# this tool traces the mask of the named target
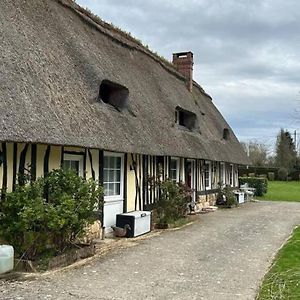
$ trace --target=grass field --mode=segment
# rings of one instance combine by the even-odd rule
[[[281,300],[300,300],[300,226],[294,230],[292,237],[288,241],[278,253],[276,257],[270,270],[265,277],[258,294],[257,300],[274,300],[272,299]]]
[[[300,202],[300,181],[292,181],[288,182],[280,181],[269,181],[268,184],[268,191],[263,197],[259,197],[259,199],[263,200],[284,201],[293,201]]]

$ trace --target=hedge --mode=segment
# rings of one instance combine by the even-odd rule
[[[255,194],[255,196],[261,196],[265,193],[267,192],[268,185],[268,181],[266,178],[248,177],[239,177],[239,184],[241,185],[248,184],[248,186],[256,189]]]
[[[278,180],[278,172],[279,168],[278,167],[258,166],[248,166],[247,168],[243,166],[240,166],[239,169],[239,174],[240,174],[244,177],[259,177],[259,175],[267,175],[271,172],[274,173],[274,179],[277,180]],[[272,180],[273,176],[271,179],[271,181]],[[268,178],[269,180],[270,180],[270,178]]]

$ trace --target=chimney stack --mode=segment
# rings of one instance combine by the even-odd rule
[[[187,52],[173,53],[173,63],[178,71],[184,76],[185,76],[186,80],[187,87],[190,92],[192,92],[193,82],[193,53],[191,51]]]

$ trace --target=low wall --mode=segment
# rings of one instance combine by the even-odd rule
[[[87,244],[91,244],[94,239],[102,239],[102,229],[101,222],[98,220],[84,230],[86,230],[86,234],[81,238],[76,242]]]
[[[217,193],[211,193],[213,194],[203,195],[199,195],[197,200],[196,207],[196,211],[200,211],[203,208],[208,206],[212,206],[215,205],[216,201]]]

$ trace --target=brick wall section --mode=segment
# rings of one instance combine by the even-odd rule
[[[187,87],[190,92],[192,91],[193,83],[193,53],[191,52],[184,52],[180,53],[174,53],[173,56],[173,63],[178,71],[183,75],[186,77],[186,81]]]

